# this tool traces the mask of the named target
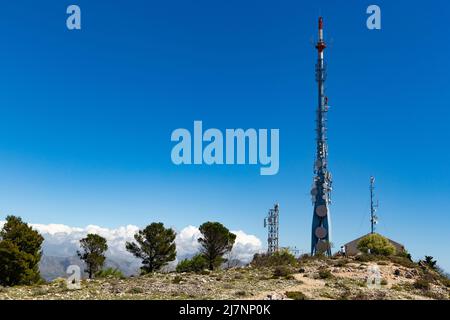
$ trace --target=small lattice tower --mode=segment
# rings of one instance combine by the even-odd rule
[[[273,254],[273,253],[278,251],[279,249],[279,205],[275,204],[273,209],[270,209],[267,216],[264,220],[264,227],[268,227],[268,254]]]

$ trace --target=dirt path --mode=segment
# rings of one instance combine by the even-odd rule
[[[297,273],[293,275],[295,279],[300,282],[296,285],[287,287],[281,290],[270,291],[262,292],[256,295],[251,298],[253,300],[260,300],[267,299],[270,295],[274,299],[280,299],[285,298],[285,292],[289,291],[296,292],[301,292],[305,294],[308,298],[312,298],[316,296],[320,289],[324,288],[325,284],[324,280],[312,279],[308,277],[304,277],[304,274]]]

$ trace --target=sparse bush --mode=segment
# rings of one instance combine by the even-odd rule
[[[288,291],[286,292],[285,293],[286,297],[290,299],[297,300],[307,300],[307,298],[305,294],[299,291]]]
[[[173,284],[179,284],[182,280],[183,282],[183,278],[181,276],[177,275],[172,281]]]
[[[236,274],[235,276],[234,274],[234,279],[239,280],[243,279],[245,277],[241,274]]]
[[[194,272],[198,273],[202,271],[206,268],[208,267],[208,263],[206,259],[200,254],[198,254],[191,258],[192,259],[187,259],[183,260],[178,264],[176,268],[176,272]]]
[[[292,273],[290,269],[286,266],[278,266],[274,269],[273,276],[277,278],[280,277],[286,277]]]
[[[371,254],[387,256],[393,255],[396,251],[394,246],[390,242],[388,239],[378,234],[369,234],[363,238],[359,241],[357,246],[360,251],[364,253],[368,253],[370,249]]]
[[[355,257],[355,260],[361,262],[371,262],[376,261],[380,259],[380,257],[376,255],[366,254],[360,254]]]
[[[100,270],[100,271],[96,273],[96,277],[101,278],[106,278],[110,277],[113,278],[117,278],[124,279],[125,277],[123,273],[117,268],[105,268],[107,269]]]
[[[422,290],[429,290],[430,288],[430,282],[426,279],[419,279],[415,281],[413,285],[414,287],[414,288]]]
[[[417,264],[411,261],[407,258],[400,256],[391,256],[387,258],[392,262],[404,267],[409,268],[413,268],[417,267]]]
[[[127,293],[134,294],[139,294],[144,293],[144,290],[142,288],[136,287],[132,287],[134,288],[130,288],[127,292]]]
[[[321,269],[323,270],[319,270],[319,278],[322,279],[328,279],[332,277],[332,272],[331,274],[330,270],[326,269]]]
[[[238,296],[242,297],[247,295],[246,291],[242,290],[235,292],[235,295]]]
[[[408,259],[411,262],[413,262],[411,254],[406,250],[404,249],[403,251],[399,252],[396,253],[396,257],[397,256]]]
[[[380,284],[384,286],[388,285],[388,281],[386,279],[382,279],[380,283]]]
[[[47,291],[42,288],[38,287],[38,288],[33,289],[31,294],[33,295],[31,296],[42,296],[47,294]]]
[[[444,279],[441,279],[442,284],[448,288],[450,288],[450,279],[446,278],[442,278]]]
[[[333,265],[333,266],[338,267],[343,267],[348,263],[348,259],[340,259],[336,261]]]
[[[288,249],[284,249],[279,251],[272,254],[255,254],[251,264],[254,267],[260,268],[261,267],[266,267],[286,265],[290,265],[294,266],[297,265],[297,261],[294,255],[290,253]]]

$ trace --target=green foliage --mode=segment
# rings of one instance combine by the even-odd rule
[[[213,270],[221,265],[222,263],[226,261],[223,257],[225,254],[231,251],[235,241],[236,235],[232,233],[224,226],[218,222],[206,222],[201,225],[199,229],[202,235],[198,240],[201,245],[201,254],[204,256],[208,263],[208,269]]]
[[[417,267],[417,264],[413,262],[409,259],[406,257],[398,256],[394,255],[396,256],[389,256],[388,259],[392,262],[407,268],[413,268]]]
[[[247,295],[246,291],[242,290],[238,290],[240,291],[236,291],[235,294],[235,295],[239,297],[243,297]]]
[[[411,262],[413,262],[411,254],[406,250],[402,250],[404,251],[398,252],[397,251],[396,256],[407,259],[408,260]]]
[[[292,272],[288,266],[284,266],[284,265],[282,266],[278,266],[274,269],[273,276],[275,278],[282,277],[286,277],[292,274]]]
[[[126,249],[138,258],[142,259],[143,266],[141,268],[143,274],[160,270],[164,266],[169,262],[175,260],[176,256],[176,246],[175,241],[176,234],[173,229],[164,227],[163,223],[152,223],[143,230],[140,230],[134,237],[137,242],[126,242]]]
[[[283,249],[281,250],[276,252],[269,256],[269,260],[271,265],[296,265],[297,261],[294,255],[287,249]]]
[[[371,254],[379,255],[388,256],[395,254],[395,247],[390,243],[388,239],[378,234],[370,234],[365,237],[359,241],[357,246],[359,250],[365,253],[368,253],[369,249]]]
[[[297,261],[294,255],[291,254],[288,249],[284,249],[279,251],[272,254],[266,254],[268,253],[260,254],[255,254],[251,263],[252,267],[268,267],[286,265],[297,266]]]
[[[322,279],[327,279],[332,278],[332,272],[331,274],[330,270],[326,269],[323,269],[319,270],[319,278]]]
[[[425,256],[425,260],[422,262],[430,268],[434,270],[437,268],[437,261],[432,259],[435,259],[431,256]]]
[[[414,287],[414,288],[422,290],[429,290],[430,288],[430,284],[429,280],[425,279],[419,279],[415,281],[413,285]]]
[[[125,277],[125,276],[122,272],[122,271],[116,268],[108,268],[101,270],[96,273],[96,277],[101,278],[115,278],[124,279]]]
[[[106,258],[104,254],[108,248],[107,244],[107,240],[101,236],[96,234],[88,234],[86,237],[80,240],[80,246],[83,251],[77,251],[77,255],[84,261],[87,267],[85,271],[88,273],[90,280],[98,272],[100,271],[104,264]]]
[[[190,259],[185,259],[183,260],[179,263],[178,264],[176,268],[176,272],[194,272],[198,273],[202,271],[206,268],[208,268],[208,262],[204,256],[200,254],[196,255]]]
[[[182,280],[183,282],[183,278],[182,277],[177,275],[172,281],[173,284],[179,284]]]
[[[5,224],[0,232],[0,285],[9,286],[31,284],[38,283],[41,279],[39,271],[39,262],[42,256],[41,247],[44,239],[38,232],[33,229],[19,217],[11,216],[7,216]]]
[[[128,291],[127,289],[127,293],[132,294],[141,294],[145,292],[144,289],[143,289],[139,287],[134,287],[130,288]]]
[[[306,295],[299,291],[287,291],[285,294],[287,298],[295,300],[307,300],[307,299]]]
[[[355,260],[361,262],[371,262],[378,261],[382,260],[382,262],[385,258],[386,257],[376,255],[368,254],[360,254],[355,257]]]
[[[334,262],[333,265],[333,266],[338,267],[343,267],[347,265],[349,261],[348,259],[344,258],[340,258]]]

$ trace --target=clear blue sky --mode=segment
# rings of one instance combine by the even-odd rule
[[[416,259],[426,254],[435,256],[440,264],[450,271],[449,242],[450,212],[449,89],[450,53],[448,17],[450,4],[445,1],[375,1],[382,8],[382,31],[369,31],[365,26],[368,1],[151,1],[137,0],[123,1],[77,0],[72,1],[3,1],[0,11],[0,217],[15,213],[31,223],[60,223],[76,226],[91,224],[112,227],[128,224],[144,225],[157,219],[177,228],[217,219],[233,230],[241,229],[264,240],[266,232],[261,223],[266,212],[277,200],[281,207],[281,244],[309,250],[312,209],[309,194],[313,173],[316,84],[314,78],[315,51],[310,41],[315,35],[318,14],[325,17],[325,36],[333,42],[326,54],[328,65],[327,93],[330,101],[329,126],[330,169],[334,176],[332,215],[333,241],[336,247],[369,231],[369,176],[376,175],[380,219],[379,232],[406,245]],[[280,173],[275,176],[260,176],[258,166],[173,166],[170,157],[172,130],[182,127],[191,128],[194,120],[202,120],[205,127],[226,128],[280,128]],[[73,3],[80,5],[82,12],[82,31],[68,31],[65,25],[66,7]]]

